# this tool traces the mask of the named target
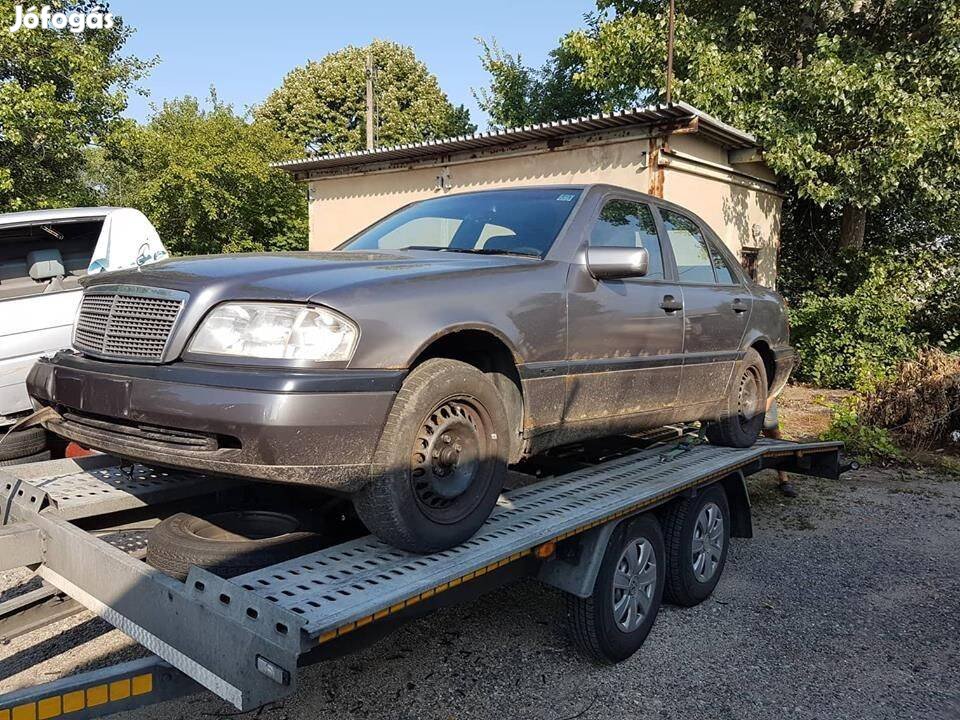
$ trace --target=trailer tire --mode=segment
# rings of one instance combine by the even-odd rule
[[[198,566],[225,578],[232,577],[293,558],[319,549],[323,545],[321,535],[301,530],[302,524],[299,519],[289,514],[267,511],[237,510],[217,513],[204,518],[184,513],[173,515],[152,528],[148,536],[146,562],[164,573],[179,580],[185,580],[191,566]]]
[[[435,357],[416,367],[405,380],[382,431],[374,459],[374,477],[352,498],[359,517],[371,532],[394,547],[420,553],[443,550],[465,542],[478,530],[495,506],[505,480],[510,443],[509,424],[503,399],[493,382],[481,371],[465,362]]]
[[[572,642],[583,654],[601,664],[615,664],[632,656],[642,646],[654,623],[660,607],[664,585],[666,557],[660,523],[654,515],[649,513],[620,525],[613,533],[608,543],[590,597],[583,598],[567,594],[567,618]],[[630,615],[632,605],[634,612],[643,609],[642,618]],[[630,560],[631,545],[637,558],[637,564]]]
[[[664,598],[668,603],[689,607],[699,604],[712,594],[723,572],[729,546],[731,523],[728,499],[722,485],[715,484],[699,492],[694,498],[679,498],[667,507],[663,520],[667,567]]]
[[[707,424],[706,435],[710,442],[716,445],[741,448],[751,447],[757,441],[763,428],[768,394],[768,380],[764,361],[758,352],[752,347],[747,349],[745,356],[731,380],[723,416],[718,420]]]
[[[9,432],[4,436],[0,431],[0,461],[17,460],[42,453],[47,447],[47,438],[46,431],[41,427],[32,427],[24,430]],[[23,460],[24,463],[30,460]]]

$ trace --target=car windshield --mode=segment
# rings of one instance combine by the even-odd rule
[[[559,188],[492,191],[454,195],[430,199],[403,208],[363,231],[337,249],[343,250],[426,250],[483,254],[512,254],[543,257],[550,248],[581,194],[579,189]]]

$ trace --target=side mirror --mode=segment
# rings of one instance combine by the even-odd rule
[[[645,276],[648,272],[649,260],[648,250],[641,248],[592,246],[587,248],[586,257],[587,266],[591,275],[599,280],[624,278]]]

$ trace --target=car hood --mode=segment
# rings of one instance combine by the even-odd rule
[[[403,281],[418,277],[443,275],[535,263],[537,259],[512,256],[489,256],[429,251],[375,252],[334,251],[329,252],[232,254],[169,259],[134,270],[104,273],[85,280],[85,287],[109,284],[129,284],[187,291],[194,300],[220,301],[233,299],[297,301],[318,300],[325,295],[345,288]]]

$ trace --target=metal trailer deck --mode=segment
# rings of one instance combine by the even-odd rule
[[[143,563],[143,537],[118,541],[90,532],[90,526],[115,529],[164,505],[182,503],[235,485],[237,481],[120,464],[108,455],[7,468],[0,473],[0,569],[30,566],[45,583],[38,596],[41,604],[65,598],[96,613],[153,653],[150,657],[0,696],[0,720],[98,717],[198,691],[200,685],[244,711],[295,693],[298,668],[377,636],[404,619],[529,574],[583,598],[591,593],[605,542],[618,521],[722,481],[735,514],[732,536],[751,536],[749,504],[743,477],[768,467],[836,479],[841,472],[839,443],[794,443],[763,439],[750,449],[725,448],[687,441],[670,445],[659,445],[506,492],[481,530],[465,544],[426,556],[400,551],[369,535],[230,579],[193,566],[185,583],[171,578]],[[38,606],[25,596],[0,604],[0,618]],[[579,552],[560,552],[574,543]]]

